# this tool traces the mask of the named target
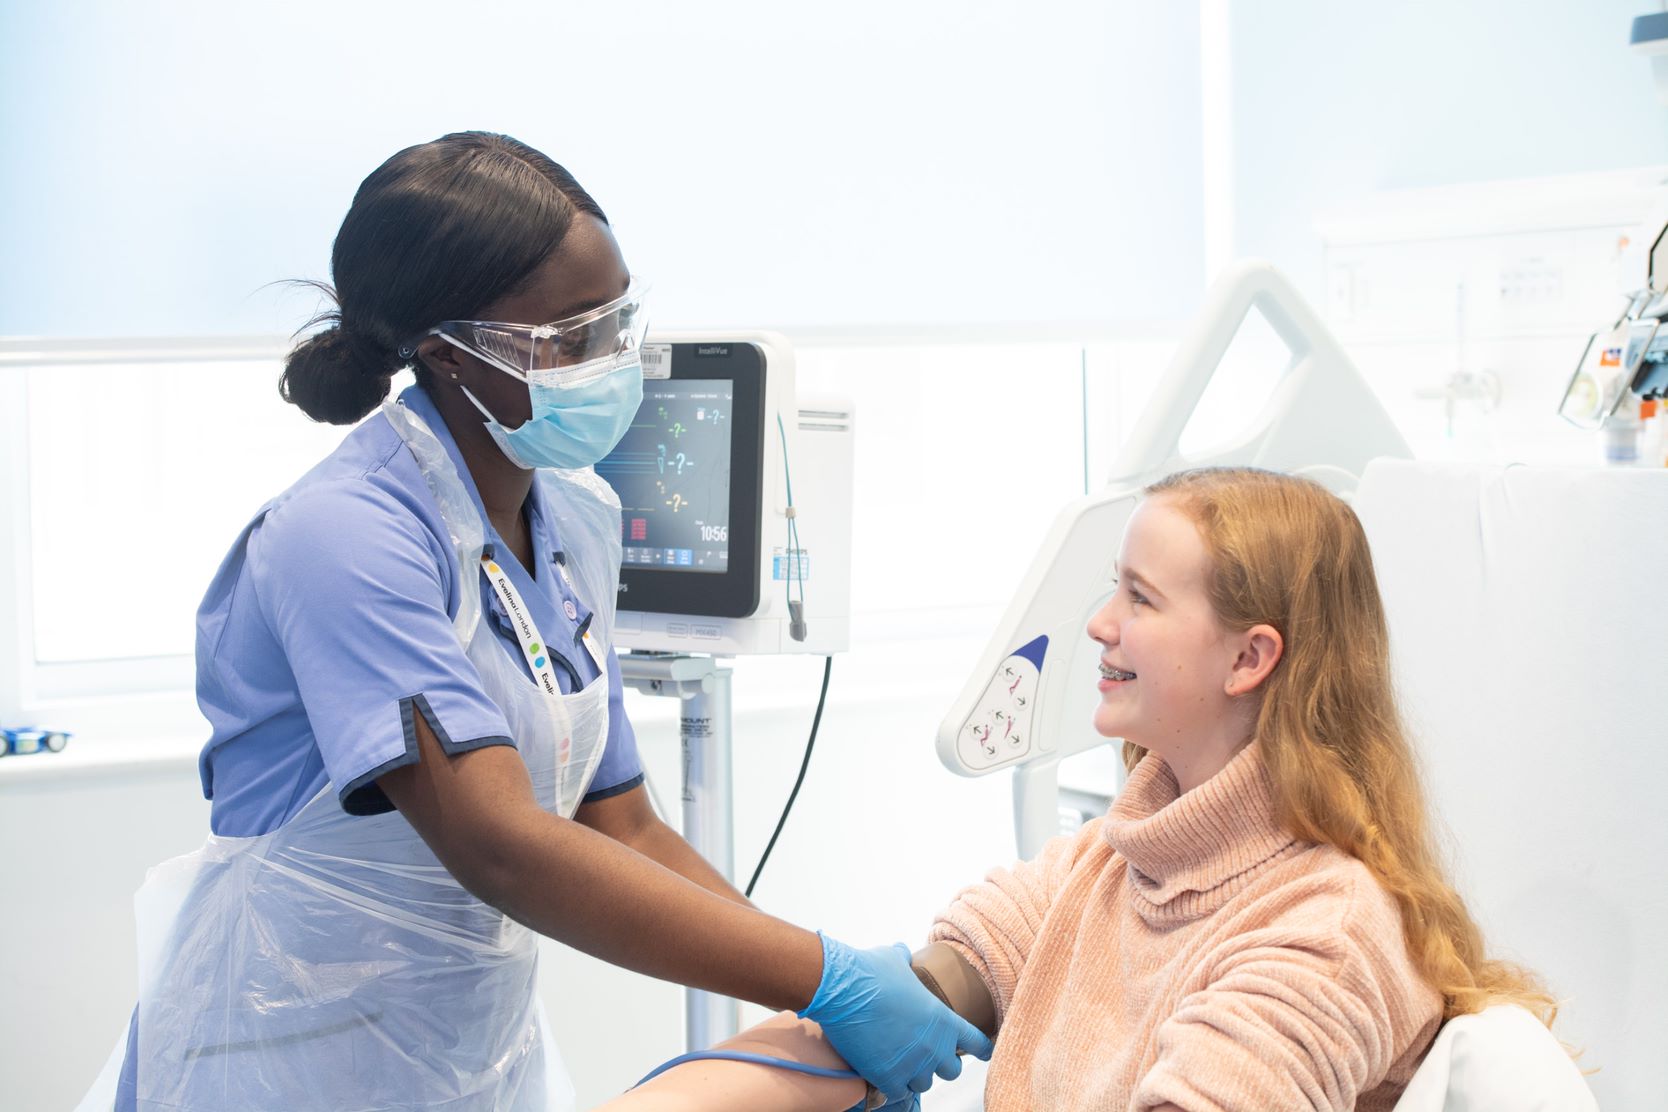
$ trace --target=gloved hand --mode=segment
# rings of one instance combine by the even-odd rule
[[[991,1040],[948,1008],[920,983],[911,967],[911,952],[902,944],[859,951],[819,932],[824,954],[823,975],[811,1003],[798,1014],[819,1024],[832,1046],[858,1074],[893,1099],[929,1090],[935,1074],[950,1081],[962,1072],[957,1049],[987,1060],[994,1049]]]

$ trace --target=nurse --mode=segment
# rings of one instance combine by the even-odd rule
[[[200,762],[213,828],[203,850],[154,869],[140,898],[141,996],[129,1034],[116,1105],[144,1109],[563,1109],[574,1099],[536,1003],[536,932],[644,974],[796,1012],[818,1023],[841,1055],[881,1091],[898,1096],[959,1072],[957,1049],[988,1057],[992,1044],[917,984],[902,947],[862,951],[760,913],[650,810],[611,638],[620,554],[619,500],[591,469],[622,437],[640,402],[645,286],[629,272],[603,212],[562,167],[507,136],[464,132],[400,151],[363,181],[333,245],[334,313],[288,357],[280,392],[314,420],[357,425],[337,450],[260,510],[231,547],[197,615],[198,699],[213,729]],[[389,401],[391,375],[409,365],[418,384]]]

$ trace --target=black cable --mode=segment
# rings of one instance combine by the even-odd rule
[[[747,886],[744,895],[750,899],[762,872],[783,829],[803,783],[808,769],[825,704],[831,672],[832,656],[825,657],[825,666],[816,710],[799,772],[777,825],[766,846]]]

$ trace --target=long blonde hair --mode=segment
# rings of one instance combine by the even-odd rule
[[[1442,995],[1444,1020],[1504,1001],[1524,1005],[1550,1027],[1557,1010],[1555,1001],[1528,970],[1487,957],[1480,930],[1446,876],[1433,834],[1412,749],[1397,707],[1391,677],[1388,632],[1368,544],[1359,520],[1344,502],[1313,481],[1263,470],[1216,468],[1175,473],[1146,489],[1186,512],[1198,528],[1210,559],[1209,596],[1218,619],[1232,631],[1271,624],[1284,638],[1284,656],[1265,682],[1255,735],[1272,781],[1278,820],[1300,840],[1332,845],[1364,863],[1399,906],[1408,953],[1426,981]],[[1123,759],[1130,769],[1147,751],[1126,742]]]

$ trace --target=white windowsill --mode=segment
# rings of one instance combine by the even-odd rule
[[[0,756],[0,793],[10,786],[35,783],[55,778],[170,773],[192,769],[210,731],[189,693],[176,691],[138,696],[132,695],[42,703],[31,715],[33,726],[73,731],[67,747],[61,752]]]
[[[159,738],[73,738],[69,746],[60,753],[44,752],[22,756],[12,755],[0,759],[0,794],[13,785],[36,783],[49,779],[136,773],[149,774],[167,771],[194,769],[204,742],[203,735]]]

